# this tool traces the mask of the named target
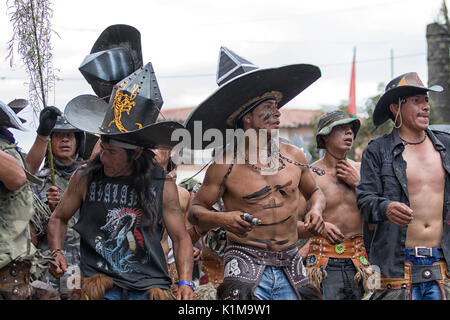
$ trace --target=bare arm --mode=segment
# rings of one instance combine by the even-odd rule
[[[69,220],[75,213],[77,209],[81,207],[86,188],[86,177],[82,177],[78,170],[71,178],[61,200],[55,209],[49,221],[48,228],[48,240],[50,249],[62,249],[66,235],[67,229],[67,224]],[[49,269],[53,276],[60,277],[66,271],[67,265],[65,259],[62,254],[58,253],[55,260],[56,270]]]
[[[5,152],[0,150],[0,180],[8,190],[13,191],[17,190],[23,186],[26,182],[26,176],[24,171],[17,159]]]
[[[55,125],[58,117],[62,113],[59,109],[53,106],[48,106],[41,110],[39,118],[39,125],[36,131],[37,135],[35,141],[26,158],[27,167],[33,175],[38,171],[39,167],[44,159],[47,145],[51,132]]]
[[[190,236],[187,232],[184,221],[184,215],[181,210],[178,198],[178,192],[176,184],[172,181],[166,178],[163,194],[163,218],[169,235],[172,240],[174,256],[180,281],[183,280],[192,281],[193,261],[193,248]],[[177,292],[177,299],[189,300],[195,297],[193,292],[188,286],[182,285]]]
[[[30,172],[30,173],[34,174],[38,171],[41,164],[45,156],[47,148],[49,137],[49,136],[46,137],[37,135],[34,142],[33,146],[30,149],[27,155],[25,160],[27,164],[27,167]]]
[[[323,193],[317,184],[312,174],[311,170],[307,168],[303,168],[301,178],[299,184],[299,189],[300,191],[308,202],[308,210],[305,216],[305,227],[307,231],[314,232],[318,234],[321,234],[324,228],[324,222],[322,218],[322,213],[326,206],[326,202],[325,197]],[[299,162],[307,163],[306,157],[301,151],[297,151],[295,155]]]

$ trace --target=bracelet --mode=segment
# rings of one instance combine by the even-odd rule
[[[54,249],[52,250],[51,251],[51,255],[52,257],[56,257],[58,253],[62,253],[61,250],[62,249]]]
[[[190,287],[191,287],[191,288],[194,292],[195,288],[195,287],[193,283],[193,282],[186,280],[181,280],[180,282],[179,280],[178,287],[180,287],[182,285],[186,285]]]

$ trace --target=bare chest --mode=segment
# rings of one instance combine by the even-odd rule
[[[227,195],[234,199],[248,203],[250,205],[256,203],[266,202],[272,199],[288,199],[293,197],[298,198],[298,186],[301,176],[301,171],[288,168],[281,170],[274,174],[268,175],[263,175],[258,171],[243,165],[239,165],[230,177],[226,183],[227,191]]]
[[[340,179],[335,176],[337,175],[328,173],[322,177],[317,178],[317,182],[325,196],[327,204],[327,209],[334,209],[341,206],[356,205],[356,197],[355,190],[353,189]]]
[[[439,189],[443,188],[445,181],[445,172],[442,164],[442,160],[439,152],[434,149],[430,143],[429,145],[422,147],[424,148],[407,147],[403,153],[403,157],[407,164],[406,173],[410,192],[417,188],[422,188],[426,186],[430,187],[432,189]]]

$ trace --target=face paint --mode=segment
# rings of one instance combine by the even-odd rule
[[[270,194],[271,190],[271,187],[269,186],[267,186],[252,194],[242,197],[243,199],[248,200],[249,200],[261,197],[265,195],[266,197]]]

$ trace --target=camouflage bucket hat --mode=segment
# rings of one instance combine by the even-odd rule
[[[351,123],[352,125],[352,129],[354,133],[354,138],[356,136],[361,124],[359,118],[353,118],[348,116],[348,114],[342,111],[333,111],[325,114],[320,117],[318,123],[318,131],[316,135],[316,143],[318,149],[325,149],[325,143],[322,137],[327,135],[331,133],[332,129],[336,126]]]

